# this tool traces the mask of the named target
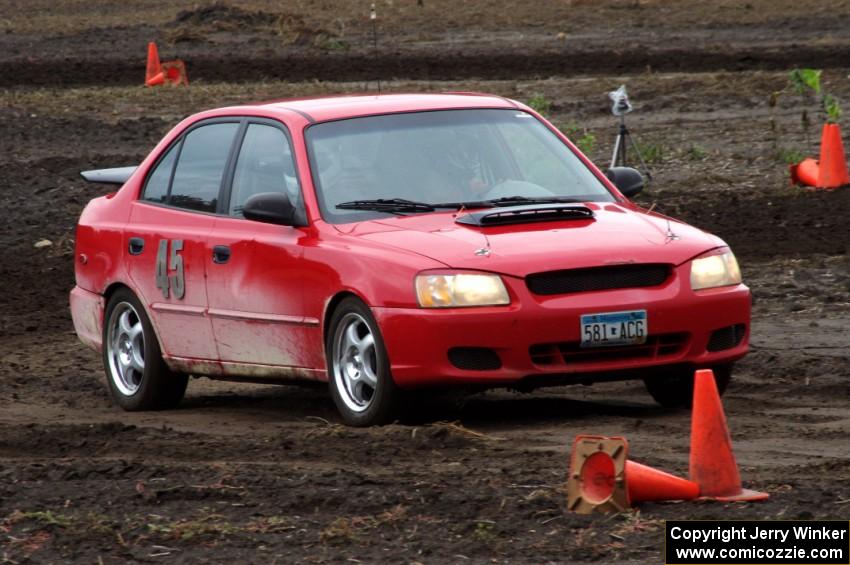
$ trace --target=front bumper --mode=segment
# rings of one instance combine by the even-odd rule
[[[751,302],[750,290],[743,285],[698,291],[690,290],[686,268],[680,267],[665,285],[656,287],[611,290],[552,296],[533,295],[526,287],[523,279],[503,277],[513,300],[510,306],[442,309],[400,308],[373,308],[386,345],[394,379],[402,387],[463,384],[493,386],[521,386],[535,382],[568,384],[628,378],[668,366],[708,367],[731,362],[744,356],[748,350]],[[580,315],[641,309],[647,311],[649,334],[646,346],[580,349]],[[487,348],[498,355],[501,367],[475,370],[461,369],[448,357],[451,348]],[[732,328],[733,340],[717,348],[717,331]]]

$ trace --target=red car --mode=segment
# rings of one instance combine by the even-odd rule
[[[122,185],[120,190],[89,202],[79,222],[76,240],[76,285],[69,298],[76,331],[83,342],[102,352],[109,387],[116,402],[128,411],[174,407],[183,397],[189,375],[249,381],[326,381],[344,421],[353,425],[379,424],[397,417],[402,398],[428,386],[507,387],[526,391],[540,386],[638,378],[664,406],[689,402],[694,368],[714,367],[721,390],[730,379],[732,362],[747,354],[751,299],[731,250],[717,237],[636,206],[627,199],[641,190],[644,181],[636,170],[622,167],[602,173],[560,132],[528,106],[501,97],[474,94],[350,96],[278,101],[206,111],[180,122],[138,167],[84,172],[87,180]]]

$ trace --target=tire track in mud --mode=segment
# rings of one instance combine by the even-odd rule
[[[689,72],[761,70],[783,70],[798,66],[810,66],[824,69],[845,67],[850,59],[850,45],[814,46],[796,45],[793,50],[759,46],[732,48],[720,51],[709,49],[627,49],[582,51],[578,50],[550,52],[500,51],[470,47],[460,50],[426,51],[373,57],[369,52],[264,55],[233,57],[222,54],[208,53],[185,56],[191,78],[212,82],[240,82],[278,79],[282,80],[365,81],[379,77],[390,79],[456,80],[470,78],[497,80],[520,80],[579,74],[599,75],[624,73],[647,69],[657,72]],[[143,64],[134,58],[122,57],[77,58],[69,57],[46,58],[31,57],[25,60],[15,59],[0,61],[0,87],[23,86],[76,86],[93,85],[110,86],[140,84],[144,74]]]

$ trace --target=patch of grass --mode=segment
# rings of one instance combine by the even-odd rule
[[[244,531],[244,529],[227,522],[221,514],[210,513],[212,514],[204,514],[197,518],[177,520],[173,522],[155,523],[147,523],[146,528],[149,533],[160,535],[167,538],[178,540],[188,540],[200,538],[218,538]]]
[[[546,117],[550,112],[552,107],[552,103],[545,95],[538,93],[533,96],[527,101],[527,105],[537,112]]]
[[[476,524],[472,534],[472,537],[481,542],[487,543],[491,543],[498,538],[497,534],[495,531],[495,523],[491,521],[478,521]]]
[[[707,157],[708,153],[705,149],[698,145],[693,144],[687,149],[686,154],[687,158],[693,161],[698,161],[703,160]]]
[[[369,530],[377,528],[395,527],[407,517],[407,509],[402,505],[398,505],[379,514],[372,516],[338,517],[329,524],[319,533],[319,541],[326,544],[343,543],[350,543],[360,540],[362,535]]]
[[[581,137],[576,140],[575,139],[575,143],[584,154],[589,154],[594,150],[596,142],[596,136],[588,131]]]
[[[339,38],[323,34],[319,34],[314,41],[314,45],[320,49],[327,51],[346,51],[350,48],[349,44]]]
[[[798,163],[807,157],[806,155],[800,151],[794,148],[781,147],[777,149],[774,155],[774,159],[778,161],[789,165]]]
[[[266,534],[267,533],[279,533],[293,530],[297,528],[296,524],[289,517],[283,516],[270,516],[258,518],[248,523],[245,528],[246,532]]]
[[[636,141],[636,145],[644,160],[648,164],[657,164],[663,162],[665,158],[665,147],[662,143],[652,142],[645,142],[641,143]]]
[[[351,542],[356,538],[354,528],[352,524],[352,519],[341,517],[336,519],[321,531],[319,537],[321,543]]]
[[[560,126],[559,128],[570,140],[574,142],[583,153],[588,154],[594,150],[597,139],[595,135],[573,121]]]
[[[66,528],[72,524],[73,520],[71,517],[60,514],[55,514],[51,511],[31,511],[27,512],[15,511],[6,519],[9,524],[14,524],[26,521],[33,521],[42,526],[56,526]]]

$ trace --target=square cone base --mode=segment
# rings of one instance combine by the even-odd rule
[[[704,496],[699,498],[702,500],[714,500],[722,502],[752,502],[765,500],[769,498],[769,494],[768,493],[756,491],[748,489],[741,489],[740,493],[734,495],[720,496]]]

